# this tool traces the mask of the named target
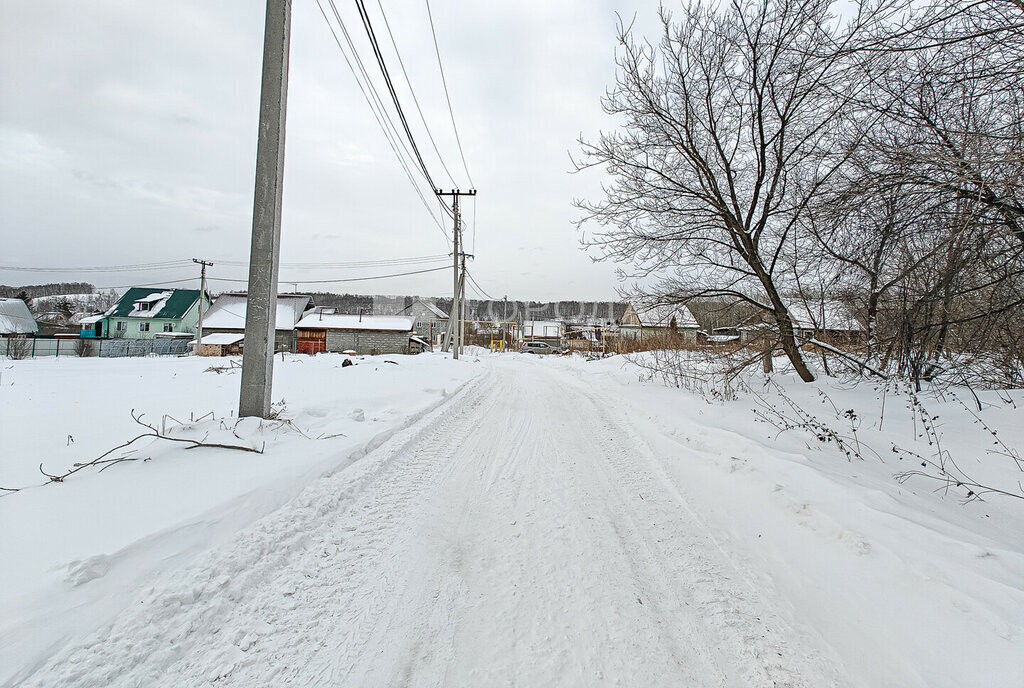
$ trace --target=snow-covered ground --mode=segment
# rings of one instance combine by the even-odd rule
[[[236,426],[240,371],[227,359],[196,358],[46,359],[0,362],[0,486],[13,489],[42,484],[0,498],[0,685],[8,685],[60,647],[110,619],[165,571],[188,564],[199,552],[233,541],[238,531],[290,500],[316,478],[344,467],[446,399],[480,371],[478,366],[453,366],[441,356],[355,358],[355,366],[341,368],[342,355],[295,356],[275,360],[274,402],[291,423],[246,420]],[[187,450],[175,443],[146,439],[132,446],[140,460],[78,472],[61,484],[47,483],[38,466],[55,475],[148,431],[132,421],[132,411],[161,430],[210,441],[266,448],[263,454],[216,449]]]
[[[0,362],[0,486],[20,487],[44,481],[37,464],[54,474],[140,434],[130,409],[176,436],[265,448],[263,455],[145,439],[130,462],[0,497],[0,520],[4,525],[0,611],[0,685],[51,686],[420,686],[1024,686],[1024,509],[1019,500],[996,495],[963,504],[964,489],[943,495],[928,478],[892,479],[917,454],[928,460],[936,451],[899,390],[824,380],[806,386],[777,374],[778,388],[752,386],[726,402],[645,380],[643,371],[620,357],[600,361],[482,354],[452,361],[441,355],[366,358],[343,370],[339,356],[291,356],[277,362],[274,399],[285,401],[278,421],[235,423],[238,371],[206,372],[210,359],[70,359]],[[1002,445],[954,397],[922,398],[943,451],[980,482],[1012,485],[1019,468],[1006,450],[1024,447],[1023,393],[983,393],[980,416]],[[779,430],[771,405],[790,418],[790,398],[861,451],[853,460],[805,429]]]

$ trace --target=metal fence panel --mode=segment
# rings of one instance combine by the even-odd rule
[[[153,355],[166,356],[179,356],[191,353],[193,340],[171,339],[164,338],[145,340],[123,339],[68,339],[26,338],[27,347],[26,356],[35,358],[54,357],[98,356],[103,357],[137,357]],[[7,357],[11,344],[9,338],[0,338],[0,357]]]

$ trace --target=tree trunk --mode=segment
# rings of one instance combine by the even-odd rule
[[[803,382],[812,382],[816,379],[804,362],[795,337],[792,322],[784,307],[781,311],[775,310],[774,315],[779,328],[782,347],[797,373]]]

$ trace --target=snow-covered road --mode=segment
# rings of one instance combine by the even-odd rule
[[[62,650],[25,682],[25,686],[590,686],[845,686],[842,662],[816,633],[798,624],[790,607],[717,540],[687,498],[687,488],[663,471],[657,451],[633,425],[630,406],[560,366],[517,358],[487,361],[488,370],[450,401],[345,470],[317,480],[297,498],[242,532],[234,541],[140,595],[117,619],[85,642]]]

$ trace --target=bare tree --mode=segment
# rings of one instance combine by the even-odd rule
[[[873,38],[857,46],[871,58],[851,54],[851,61],[870,82],[847,117],[848,135],[857,153],[833,179],[829,194],[819,194],[813,213],[804,217],[804,225],[817,240],[819,257],[847,274],[848,290],[864,304],[869,326],[869,354],[877,350],[917,381],[940,369],[939,359],[951,349],[961,353],[1012,352],[1017,350],[1013,313],[1021,314],[1019,285],[1024,262],[1024,206],[1020,188],[1024,175],[1024,4],[1018,0],[993,0],[968,3],[936,0],[930,3],[904,2],[898,22],[891,13],[878,19],[872,26]],[[1004,355],[1010,380],[1018,373],[1017,356]]]
[[[840,147],[837,132],[842,117],[864,88],[850,64],[848,48],[864,37],[872,12],[866,7],[845,26],[830,13],[831,0],[763,0],[755,3],[735,0],[724,6],[698,1],[683,8],[678,23],[664,7],[660,13],[663,35],[657,48],[634,37],[631,27],[619,26],[618,80],[603,101],[606,112],[622,121],[622,129],[601,135],[595,142],[581,141],[585,158],[576,168],[603,167],[613,179],[605,185],[603,201],[577,203],[585,213],[579,224],[596,223],[599,229],[583,241],[607,259],[635,265],[634,275],[657,283],[645,293],[663,301],[686,302],[694,299],[727,297],[742,300],[766,313],[777,329],[781,346],[803,381],[815,379],[802,358],[784,293],[791,285],[797,224],[855,146]]]
[[[875,27],[876,38],[865,48],[872,53],[887,52],[887,70],[875,73],[865,106],[880,114],[869,140],[881,158],[897,161],[879,181],[902,184],[906,183],[976,205],[974,213],[988,217],[1016,243],[1016,251],[1024,251],[1024,197],[1021,192],[1024,175],[1024,0],[980,0],[968,3],[948,0],[934,0],[928,3],[905,2],[906,15],[901,21]]]

